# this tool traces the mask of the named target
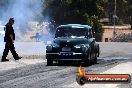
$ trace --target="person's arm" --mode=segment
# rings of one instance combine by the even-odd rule
[[[10,37],[12,41],[12,43],[14,43],[15,37],[15,35],[13,27],[12,26],[10,31],[11,31]]]
[[[11,34],[10,33],[10,37],[12,41],[13,44],[14,42],[13,35]]]

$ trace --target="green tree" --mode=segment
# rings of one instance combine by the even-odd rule
[[[88,24],[93,27],[93,31],[94,30],[96,34],[101,33],[103,32],[98,30],[101,30],[101,26],[99,22],[99,18],[100,18],[104,10],[105,3],[104,1],[106,0],[49,0],[51,1],[46,1],[45,4],[46,5],[45,9],[43,13],[45,17],[50,19],[55,20],[55,21],[58,25],[63,24],[75,23],[78,24]],[[98,35],[97,39],[100,41],[101,39]]]

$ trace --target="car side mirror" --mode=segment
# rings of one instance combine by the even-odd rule
[[[91,38],[93,39],[94,42],[95,40],[95,38]]]

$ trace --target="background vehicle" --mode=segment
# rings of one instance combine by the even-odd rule
[[[55,61],[59,62],[67,60],[68,61],[79,61],[83,62],[87,65],[92,64],[90,63],[95,63],[97,62],[97,58],[99,55],[99,44],[96,43],[95,38],[93,38],[93,35],[91,27],[87,25],[73,24],[68,24],[66,25],[61,25],[58,27],[57,27],[55,35],[55,39],[54,39],[53,43],[46,46],[46,53],[47,65],[52,65],[53,63],[53,61]]]

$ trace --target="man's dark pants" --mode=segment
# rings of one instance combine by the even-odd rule
[[[9,50],[10,50],[15,60],[18,56],[18,55],[15,50],[14,44],[11,42],[6,42],[5,47],[2,58],[2,60],[5,60],[8,54]]]

